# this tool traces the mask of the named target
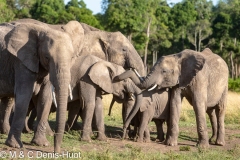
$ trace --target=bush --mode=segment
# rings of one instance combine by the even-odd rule
[[[240,79],[234,79],[236,80],[229,78],[228,85],[228,89],[235,92],[240,92]]]

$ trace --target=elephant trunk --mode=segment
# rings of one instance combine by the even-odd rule
[[[133,55],[131,56],[133,57],[129,56],[128,59],[128,63],[130,68],[133,68],[137,70],[138,73],[139,71],[140,76],[145,77],[147,72],[146,71],[143,63],[141,58],[135,49],[133,47],[132,51],[133,49],[133,53],[131,52],[132,53],[128,55]]]
[[[115,102],[115,101],[114,97],[113,97],[111,102],[108,115],[110,116],[111,115],[111,111],[113,106]]]
[[[57,153],[59,153],[61,148],[60,149],[62,141],[65,127],[66,116],[67,108],[68,94],[68,90],[70,82],[70,67],[66,65],[61,65],[65,67],[62,67],[54,71],[50,71],[50,77],[52,83],[55,88],[57,105],[56,120],[56,126],[54,140],[54,151]],[[52,74],[51,76],[51,73],[55,73],[56,74]]]
[[[143,80],[142,82],[133,70],[129,70],[115,77],[115,80],[123,80],[129,78],[140,88],[142,89],[146,89],[156,84],[156,81],[152,73],[152,72],[147,75],[147,77],[143,78]]]
[[[123,139],[126,135],[126,131],[128,126],[130,125],[131,121],[133,118],[137,113],[141,105],[142,101],[142,95],[141,91],[136,85],[132,84],[134,89],[134,92],[133,92],[136,96],[136,98],[135,105],[133,109],[130,113],[126,119],[126,120],[123,127]]]

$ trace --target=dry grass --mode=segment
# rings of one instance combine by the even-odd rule
[[[226,113],[226,123],[240,123],[240,93],[233,92],[229,91],[228,94],[228,99]],[[182,105],[181,121],[188,121],[193,113],[193,109],[192,107],[184,97]],[[103,96],[104,111],[104,115],[107,116],[109,107],[112,99],[112,95],[107,95]],[[121,104],[119,104],[115,102],[115,103],[112,110],[112,114],[111,116],[120,118],[121,116],[122,108]]]

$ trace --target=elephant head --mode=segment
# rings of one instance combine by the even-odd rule
[[[167,56],[164,56],[159,59],[152,68],[149,74],[145,77],[143,81],[140,81],[132,71],[128,71],[118,76],[117,77],[118,80],[122,80],[129,77],[141,88],[148,89],[146,88],[152,87],[151,86],[160,88],[171,87],[178,85],[184,88],[188,86],[196,75],[203,67],[205,63],[205,59],[203,55],[202,54],[192,50],[186,49],[179,53]]]
[[[135,108],[131,110],[132,114],[127,117],[124,126],[124,132],[129,125],[131,120],[137,112],[141,104],[142,99],[141,90],[135,85],[131,79],[126,79],[123,81],[116,81],[114,80],[115,76],[120,74],[124,72],[125,70],[121,66],[105,61],[101,61],[96,63],[95,63],[91,68],[88,75],[89,75],[90,79],[104,91],[108,93],[113,94],[113,96],[118,97],[118,101],[119,99],[120,101],[125,99],[127,94],[129,93],[133,93],[135,95],[136,99],[134,107]]]
[[[75,56],[74,45],[81,45],[82,41],[79,37],[73,40],[73,38],[69,36],[79,35],[83,35],[83,30],[78,22],[72,21],[67,24],[63,27],[66,32],[57,31],[52,29],[47,26],[38,25],[33,23],[22,23],[18,24],[15,28],[8,33],[5,38],[7,49],[10,53],[14,56],[28,69],[32,72],[41,75],[43,71],[45,73],[49,72],[50,80],[55,89],[57,101],[58,106],[56,119],[57,123],[55,141],[55,151],[59,152],[65,125],[66,113],[68,94],[67,90],[70,82],[70,69],[73,57]]]
[[[81,55],[83,55],[92,54],[102,59],[113,63],[121,66],[126,69],[129,68],[134,68],[139,72],[141,76],[145,76],[146,75],[143,63],[141,58],[131,43],[124,35],[119,32],[109,32],[93,30],[94,31],[89,31],[87,30],[85,34],[84,43],[83,50],[82,48]]]

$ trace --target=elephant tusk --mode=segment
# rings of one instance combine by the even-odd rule
[[[69,83],[69,89],[68,87],[69,91],[69,94],[71,101],[73,98],[71,86]]]
[[[143,79],[137,71],[138,70],[134,69],[133,70],[137,76],[138,76],[141,81],[143,81]]]
[[[56,100],[55,89],[53,85],[52,86],[52,96],[55,107],[57,108],[57,104]]]
[[[154,86],[147,90],[150,91],[156,88],[157,86],[157,84],[154,85]]]

